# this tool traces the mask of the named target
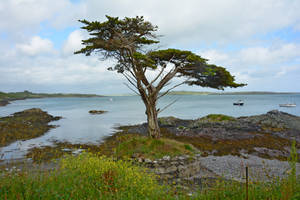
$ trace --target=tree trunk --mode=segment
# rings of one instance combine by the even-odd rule
[[[156,105],[155,101],[149,101],[152,103],[148,103],[146,106],[146,110],[148,126],[148,133],[150,137],[155,138],[159,138],[160,136],[160,129],[158,123],[158,119],[157,117],[158,113],[156,109]]]

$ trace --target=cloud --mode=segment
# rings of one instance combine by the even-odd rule
[[[4,0],[0,0],[0,18],[3,20],[0,20],[0,31],[4,33],[8,33],[9,37],[14,39],[15,41],[26,40],[29,35],[36,34],[47,25],[56,29],[63,28],[77,24],[77,20],[79,16],[81,16],[84,11],[84,6],[79,3],[77,4],[73,4],[68,0]]]
[[[287,77],[292,76],[294,72],[300,71],[300,64],[299,60],[300,52],[300,45],[296,45],[291,43],[285,44],[279,44],[274,46],[268,47],[262,47],[260,46],[244,48],[234,51],[228,52],[220,51],[222,50],[211,49],[198,52],[205,58],[211,59],[207,62],[223,66],[229,70],[236,78],[238,82],[243,82],[248,84],[247,88],[256,88],[258,91],[262,86],[262,82],[273,79],[273,80],[282,78],[281,79],[290,82]],[[271,85],[276,87],[276,82]]]
[[[248,64],[265,65],[274,64],[278,64],[289,61],[296,58],[300,55],[300,46],[290,43],[283,45],[269,48],[263,47],[256,47],[246,48],[242,50],[239,54],[241,62],[247,63]]]
[[[245,82],[249,84],[245,89],[260,89],[262,85],[277,84],[284,90],[283,85],[289,90],[288,84],[282,84],[283,82],[290,83],[300,77],[295,75],[300,72],[300,45],[298,40],[287,35],[277,33],[283,30],[293,30],[295,36],[300,30],[300,1],[296,0],[253,0],[249,1],[229,0],[224,1],[216,0],[196,0],[176,1],[166,0],[162,1],[114,0],[109,1],[89,0],[76,1],[66,0],[11,0],[7,1],[0,1],[0,26],[0,91],[10,85],[15,87],[52,88],[60,89],[69,88],[101,91],[111,88],[111,94],[127,88],[122,86],[123,78],[118,74],[109,72],[105,69],[111,65],[111,61],[103,62],[98,60],[97,56],[86,57],[82,55],[73,55],[73,52],[81,48],[81,40],[85,38],[87,33],[81,30],[73,30],[82,25],[76,21],[82,19],[104,21],[106,15],[123,17],[141,15],[154,24],[159,26],[159,34],[165,35],[161,39],[161,48],[175,48],[191,50],[198,53],[212,63],[226,67],[236,77],[239,82]],[[152,78],[156,73],[148,73]],[[268,37],[274,33],[276,37]],[[233,45],[237,49],[230,49]],[[273,78],[277,80],[272,83]]]
[[[64,55],[73,55],[75,51],[79,50],[83,47],[81,43],[81,42],[84,38],[84,33],[80,30],[75,30],[77,31],[73,31],[68,37],[65,43],[64,43],[62,51]]]
[[[16,49],[22,53],[22,54],[31,56],[35,56],[39,54],[52,53],[54,52],[53,45],[53,43],[48,39],[43,39],[38,36],[35,36],[31,38],[28,43],[18,44],[16,44]]]
[[[255,0],[245,2],[236,0],[228,0],[224,1],[214,0],[209,1],[201,0],[174,1],[170,0],[161,1],[157,0],[149,1],[141,1],[133,0],[119,1],[115,0],[104,2],[100,4],[98,0],[84,0],[86,15],[81,17],[85,17],[91,20],[103,20],[105,14],[122,17],[127,16],[133,17],[137,15],[144,15],[146,19],[159,26],[160,33],[165,35],[164,44],[169,45],[199,45],[199,43],[209,43],[213,42],[226,43],[234,41],[244,42],[248,42],[250,37],[256,34],[264,34],[268,32],[277,30],[285,27],[294,26],[299,23],[300,11],[300,2],[295,0],[286,1],[270,0],[263,1]]]

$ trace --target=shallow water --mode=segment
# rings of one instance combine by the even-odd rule
[[[0,158],[9,159],[21,158],[25,153],[27,149],[35,146],[50,145],[52,140],[68,141],[74,143],[95,143],[100,141],[106,136],[111,135],[114,131],[114,127],[121,125],[138,124],[146,121],[145,108],[142,102],[138,96],[121,96],[119,97],[104,97],[82,98],[57,98],[31,99],[15,101],[4,107],[0,107],[0,116],[6,116],[16,112],[31,108],[40,108],[55,116],[61,116],[64,118],[51,124],[58,125],[58,127],[51,130],[41,137],[25,141],[19,141],[0,149]],[[185,119],[195,119],[210,114],[224,114],[237,117],[244,116],[262,114],[275,109],[300,116],[300,94],[293,94],[283,95],[276,95],[170,95],[165,97],[158,103],[158,107],[162,108],[177,99],[176,103],[161,113],[159,116],[173,116]],[[280,103],[292,102],[297,104],[297,107],[289,108],[278,107]],[[94,109],[97,110],[105,110],[109,112],[101,115],[92,115],[87,112]],[[233,106],[232,103],[240,99],[244,100],[245,106]]]

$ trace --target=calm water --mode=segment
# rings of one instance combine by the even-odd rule
[[[16,142],[6,147],[0,149],[0,158],[9,159],[22,157],[28,148],[35,146],[47,145],[51,144],[51,140],[69,141],[75,143],[95,143],[100,141],[106,136],[111,135],[114,131],[114,127],[121,125],[137,124],[146,121],[145,110],[144,105],[138,96],[128,96],[124,97],[108,97],[86,98],[58,98],[32,99],[16,101],[4,107],[0,107],[0,116],[6,116],[16,112],[31,108],[40,108],[55,116],[61,116],[64,118],[51,124],[60,126],[51,130],[41,137],[21,142]],[[291,94],[289,95],[172,95],[164,97],[159,103],[158,107],[162,108],[177,99],[177,102],[160,114],[159,116],[173,116],[185,119],[195,119],[210,114],[223,114],[230,115],[235,117],[262,114],[274,109],[276,109],[296,115],[300,116],[300,94]],[[292,108],[281,108],[277,104],[289,102],[295,103],[299,106]],[[93,109],[110,111],[102,115],[91,115],[87,112]],[[240,99],[244,100],[245,106],[233,106],[232,103]]]

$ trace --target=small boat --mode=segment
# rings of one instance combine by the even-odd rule
[[[296,104],[294,103],[288,103],[284,104],[279,104],[280,107],[296,107]]]
[[[242,106],[244,105],[244,102],[242,100],[238,100],[238,101],[233,103],[233,105]]]

